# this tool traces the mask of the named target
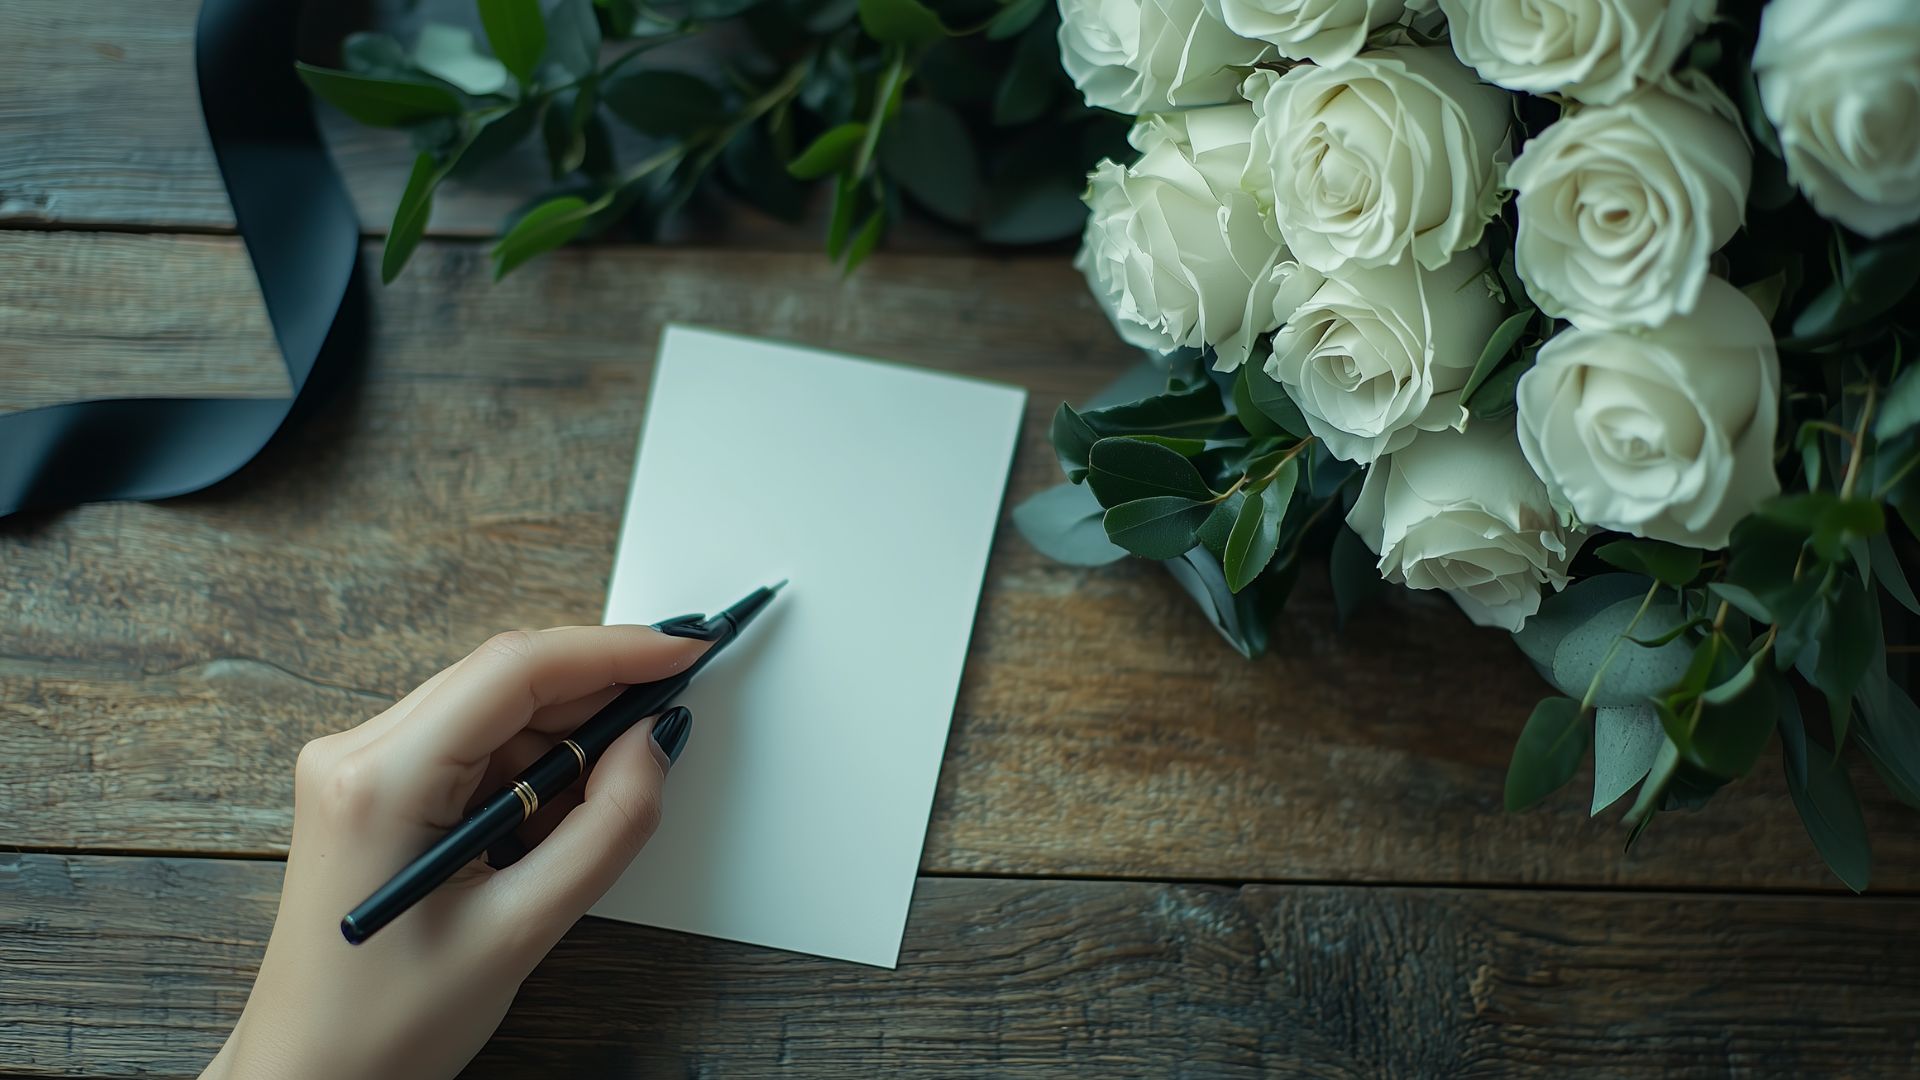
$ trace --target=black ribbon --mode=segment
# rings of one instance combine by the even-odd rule
[[[203,0],[196,31],[196,64],[202,109],[212,146],[289,375],[293,396],[274,399],[114,399],[66,403],[0,416],[0,514],[101,500],[154,499],[192,492],[223,479],[251,460],[283,424],[299,397],[357,346],[361,328],[357,222],[351,201],[322,141],[305,89],[293,72],[299,5],[295,0]]]

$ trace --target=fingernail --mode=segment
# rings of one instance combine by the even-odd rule
[[[705,615],[697,614],[677,616],[652,625],[657,632],[670,636],[711,641],[720,637],[720,627],[709,622]]]
[[[661,716],[654,726],[651,736],[669,760],[670,764],[676,762],[690,735],[692,716],[691,710],[684,706],[676,706]]]

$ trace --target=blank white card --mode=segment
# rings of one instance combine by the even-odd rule
[[[668,781],[663,824],[626,875],[591,913],[667,928],[889,967],[896,963],[952,711],[1024,402],[1022,389],[674,325],[663,335],[609,591],[606,622],[650,623],[679,613],[715,611],[761,585],[789,577],[792,582],[681,698],[695,713],[690,738]]]

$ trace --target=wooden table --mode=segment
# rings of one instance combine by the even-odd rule
[[[1405,594],[1335,634],[1328,587],[1310,571],[1268,658],[1240,661],[1155,566],[1081,570],[1047,563],[1004,526],[993,552],[898,971],[888,972],[587,919],[537,972],[473,1076],[1005,1075],[1313,1076],[1906,1074],[1920,1072],[1920,835],[1874,779],[1860,781],[1877,841],[1876,897],[1841,896],[1810,847],[1771,761],[1700,814],[1663,816],[1629,857],[1618,824],[1588,819],[1583,782],[1526,816],[1499,810],[1505,760],[1539,684],[1504,636],[1473,629],[1443,599]],[[571,249],[490,285],[483,236],[520,193],[508,186],[450,190],[407,276],[374,296],[373,343],[362,375],[227,483],[165,504],[109,504],[0,522],[0,1075],[37,1077],[192,1076],[240,1009],[272,917],[289,827],[292,760],[303,741],[356,723],[495,630],[597,618],[659,327],[676,319],[1021,383],[1032,395],[1007,505],[1056,480],[1044,423],[1056,400],[1086,396],[1129,362],[1063,258],[885,253],[845,283],[800,234],[739,226],[722,246]],[[194,0],[6,0],[0,32],[0,409],[100,392],[276,394],[285,380],[197,118],[189,57]],[[384,222],[405,173],[400,140],[335,125],[336,148],[368,222]]]

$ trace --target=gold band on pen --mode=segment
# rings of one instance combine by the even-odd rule
[[[566,739],[560,744],[571,750],[578,761],[580,774],[584,775],[587,770],[586,756],[582,747],[572,739]]]
[[[512,785],[512,790],[522,803],[523,809],[523,821],[529,818],[537,811],[539,804],[539,798],[537,793],[525,780],[515,780]]]

